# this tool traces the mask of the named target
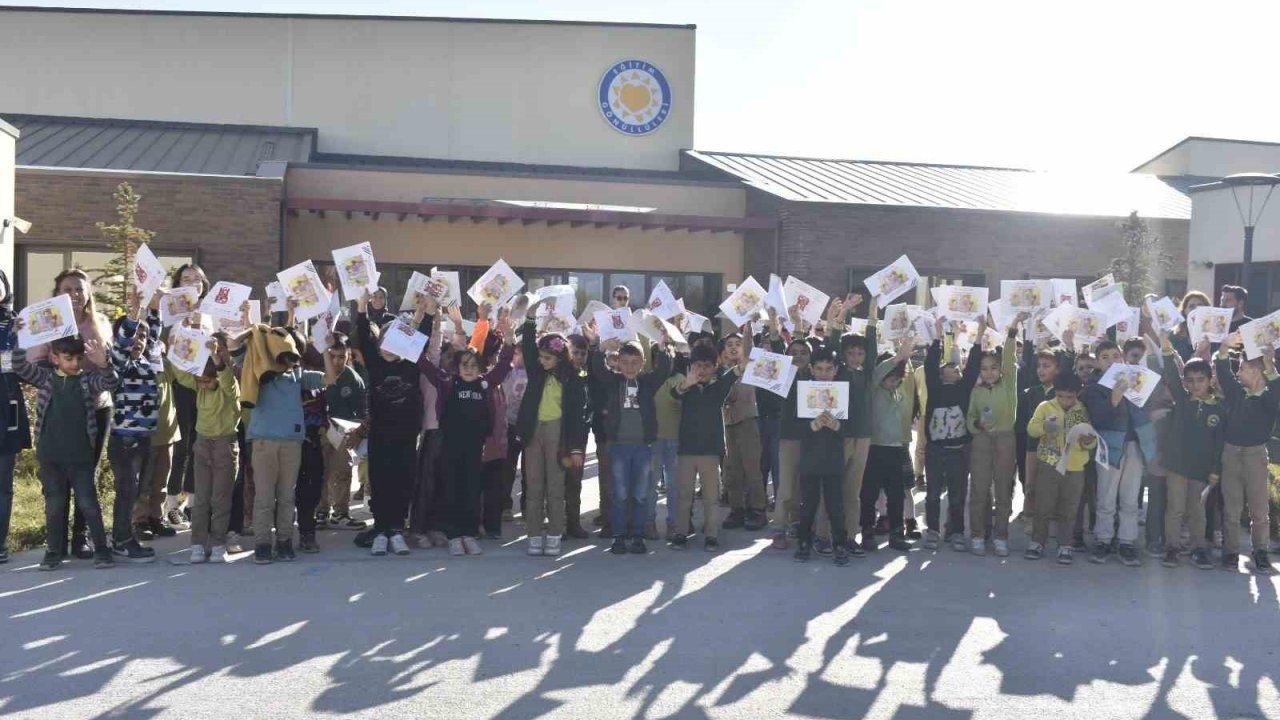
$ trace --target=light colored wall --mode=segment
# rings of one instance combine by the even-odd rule
[[[740,187],[724,187],[647,183],[634,183],[451,174],[363,171],[295,167],[288,170],[287,193],[292,198],[332,198],[411,202],[421,202],[425,197],[506,200],[551,201],[651,208],[657,213],[741,217],[745,214],[745,190]]]
[[[288,220],[286,266],[308,259],[331,260],[331,250],[366,241],[370,241],[378,262],[448,267],[457,265],[488,266],[501,257],[514,266],[546,268],[699,272],[723,274],[725,283],[738,282],[743,276],[743,243],[741,234],[629,229],[555,226],[538,223],[525,226],[517,221],[499,226],[495,220],[476,224],[464,219],[451,223],[442,217],[425,222],[412,217],[400,222],[393,216],[383,215],[378,221],[355,214],[349,221],[340,213],[327,213],[325,218],[304,212]]]
[[[1243,257],[1243,224],[1229,189],[1196,192],[1192,194],[1192,214],[1190,230],[1188,279],[1190,288],[1210,290],[1214,287],[1214,270],[1204,264],[1239,263]],[[1256,225],[1252,259],[1256,262],[1280,261],[1280,189],[1279,187]]]
[[[694,37],[693,29],[435,21],[303,19],[0,11],[0,87],[5,88],[4,110],[16,113],[318,127],[323,152],[677,170],[679,149],[693,147]],[[631,137],[608,126],[596,106],[597,83],[613,62],[633,57],[660,67],[672,87],[672,110],[664,126],[647,136]]]
[[[15,152],[16,138],[8,125],[0,125],[0,220],[14,216],[15,174]],[[0,236],[0,267],[13,282],[14,276],[14,253],[16,228],[12,227],[0,230],[4,234]]]
[[[1226,140],[1189,139],[1171,151],[1144,164],[1137,172],[1166,176],[1187,175],[1210,177],[1218,177],[1237,173],[1258,172],[1274,173],[1280,171],[1280,144],[1256,143]]]

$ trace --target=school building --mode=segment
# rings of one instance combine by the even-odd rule
[[[692,308],[708,315],[729,285],[747,276],[796,275],[833,294],[861,288],[861,278],[906,252],[932,283],[994,284],[1004,278],[1095,276],[1120,249],[1116,223],[1136,209],[1163,239],[1174,264],[1158,280],[1176,293],[1185,285],[1190,202],[1184,193],[1153,175],[1061,177],[1019,169],[793,158],[694,150],[696,29],[687,25],[19,8],[0,8],[7,41],[0,45],[0,116],[17,129],[16,211],[34,226],[17,240],[16,269],[21,301],[47,297],[54,272],[72,264],[99,268],[107,256],[94,222],[113,219],[112,189],[126,179],[143,195],[139,224],[156,232],[154,249],[169,264],[194,258],[214,277],[265,286],[277,270],[308,258],[326,262],[332,249],[369,240],[392,295],[399,295],[414,268],[458,268],[466,285],[502,256],[533,286],[575,283],[581,300],[605,298],[611,285],[626,284],[639,299],[662,279]]]

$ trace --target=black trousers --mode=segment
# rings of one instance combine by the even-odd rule
[[[245,439],[245,429],[243,423],[237,427],[238,465],[236,478],[232,493],[231,515],[228,528],[229,532],[243,534],[245,521],[246,491],[252,469],[252,444]]]
[[[513,504],[511,498],[515,483],[517,471],[521,469],[523,446],[514,425],[508,425],[507,436],[507,456],[504,461],[502,488],[503,495],[502,510],[513,510]],[[523,496],[523,476],[521,472],[522,479],[521,496]]]
[[[97,462],[101,460],[112,419],[112,406],[96,409],[95,416],[97,428],[94,451],[95,465],[94,501],[97,502],[96,491],[96,474]],[[65,519],[68,515],[72,516],[72,536],[85,535],[87,531],[86,521],[81,507],[77,501],[73,510],[71,493],[62,500],[61,511],[65,520],[62,524],[64,537],[67,523]],[[61,548],[61,555],[68,555],[69,546],[65,536]]]
[[[446,494],[444,464],[442,456],[442,431],[437,429],[423,431],[418,451],[418,462],[414,478],[410,514],[410,529],[417,534],[443,529],[445,524],[444,502]]]
[[[370,488],[374,497],[373,510],[375,531],[390,535],[403,529],[407,518],[414,478],[418,460],[418,450],[415,434],[406,437],[388,436],[386,432],[375,428],[370,436],[368,458]]]
[[[949,448],[930,443],[926,448],[926,525],[929,530],[939,531],[941,495],[945,489],[948,499],[948,515],[943,536],[949,536],[954,533],[963,534],[965,529],[965,513],[969,471],[968,446]]]
[[[863,484],[860,496],[861,506],[860,523],[864,530],[864,540],[874,537],[873,530],[876,518],[875,504],[882,490],[887,498],[887,510],[892,534],[902,535],[904,531],[903,514],[906,483],[912,479],[911,459],[907,447],[870,445]]]
[[[316,511],[323,491],[325,479],[324,475],[323,452],[320,444],[321,440],[318,433],[313,436],[309,433],[307,439],[302,443],[301,458],[295,491],[295,503],[299,532],[305,534],[314,534],[317,526]]]
[[[181,437],[174,446],[167,491],[168,495],[176,495],[182,492],[194,493],[194,464],[192,456],[192,449],[196,434],[195,427],[197,411],[196,406],[196,392],[173,382],[172,389],[174,406]]]
[[[801,521],[798,533],[799,540],[807,545],[813,542],[813,527],[820,502],[825,499],[825,504],[833,541],[837,545],[845,543],[848,537],[843,508],[843,478],[842,474],[828,475],[801,474],[800,479],[802,496]]]
[[[114,545],[120,546],[134,538],[133,526],[131,520],[133,507],[139,492],[140,483],[145,479],[149,482],[150,439],[146,437],[138,438],[128,438],[116,435],[111,437],[108,447],[108,455],[115,482],[115,496],[112,515],[113,519],[112,540]]]
[[[484,481],[481,520],[486,533],[500,535],[502,530],[502,512],[510,501],[510,487],[506,481],[508,462],[505,457],[483,463]]]

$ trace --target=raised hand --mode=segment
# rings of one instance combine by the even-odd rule
[[[105,345],[97,339],[92,338],[85,341],[85,356],[98,367],[106,367],[107,361],[107,353]]]

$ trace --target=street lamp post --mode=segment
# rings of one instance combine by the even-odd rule
[[[1263,213],[1276,186],[1280,184],[1280,175],[1261,173],[1239,173],[1223,177],[1220,183],[1231,190],[1244,230],[1244,243],[1240,279],[1240,285],[1248,289],[1253,251],[1253,241],[1255,228]],[[1255,202],[1255,193],[1260,193],[1262,189],[1267,190],[1260,203]]]

